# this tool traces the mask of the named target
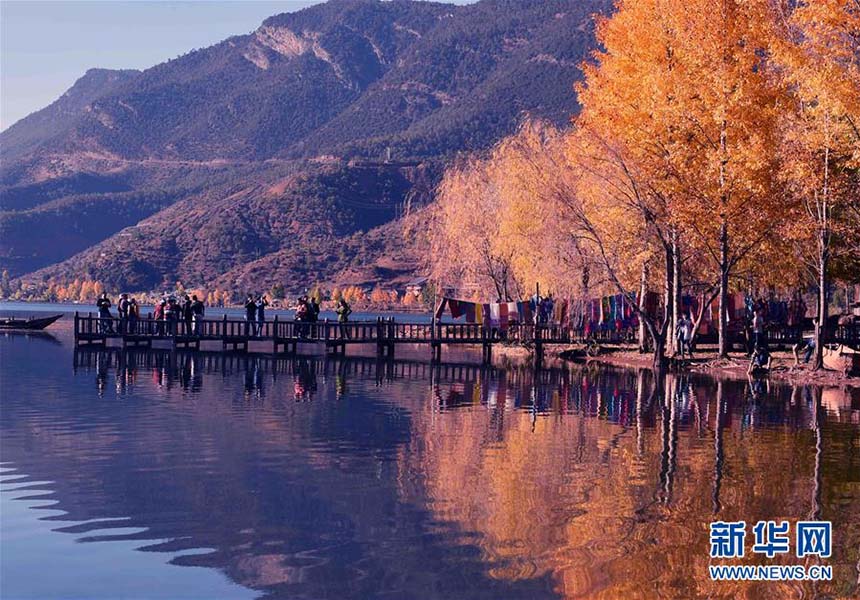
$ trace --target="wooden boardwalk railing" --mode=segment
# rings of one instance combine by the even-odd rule
[[[490,359],[493,345],[501,343],[519,343],[532,345],[539,354],[545,345],[581,343],[587,339],[582,334],[558,325],[512,324],[505,328],[463,323],[400,323],[391,318],[343,323],[324,321],[312,323],[274,319],[260,323],[228,318],[203,320],[195,322],[136,319],[102,318],[90,313],[83,315],[76,313],[74,320],[74,336],[76,345],[106,345],[109,339],[121,340],[123,347],[151,346],[154,341],[164,340],[176,347],[199,349],[201,342],[220,342],[224,350],[247,351],[249,342],[271,342],[273,353],[295,353],[299,343],[322,343],[333,353],[343,353],[348,344],[376,344],[379,356],[393,356],[397,344],[430,345],[434,359],[440,358],[442,345],[481,345],[486,362]],[[825,338],[827,343],[842,343],[856,348],[860,344],[860,327],[855,324],[838,327]],[[767,331],[768,341],[775,344],[794,344],[802,338],[802,330],[786,327]],[[605,331],[592,334],[589,338],[604,343],[636,342],[631,331]]]
[[[121,340],[123,347],[151,346],[153,342],[161,340],[169,342],[174,346],[199,349],[201,342],[221,342],[223,349],[247,351],[249,342],[270,342],[274,353],[295,353],[299,343],[323,343],[331,352],[342,353],[347,345],[360,344],[375,344],[380,356],[393,356],[397,344],[413,344],[430,345],[435,358],[439,356],[442,345],[480,345],[489,361],[492,345],[504,342],[533,344],[540,351],[544,344],[568,344],[575,341],[568,330],[556,325],[512,325],[503,329],[474,324],[428,323],[403,323],[381,318],[373,321],[359,321],[344,323],[324,321],[312,323],[274,319],[260,323],[227,318],[202,320],[195,323],[146,319],[120,319],[116,317],[104,318],[91,314],[75,314],[74,333],[76,345],[106,345],[109,339]]]

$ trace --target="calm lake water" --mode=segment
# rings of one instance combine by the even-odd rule
[[[381,363],[370,357],[329,360],[317,355],[293,359],[199,353],[74,351],[68,319],[46,336],[0,335],[0,596],[5,599],[30,598],[445,598],[852,598],[860,592],[860,392],[667,375],[661,382],[647,372],[576,366],[554,367],[536,373],[528,367],[431,366],[418,360]],[[832,564],[834,581],[814,583],[721,583],[708,580],[709,523],[716,520],[809,519],[832,520],[834,541],[830,559],[764,558],[751,556],[752,531],[748,531],[747,558],[726,564]]]

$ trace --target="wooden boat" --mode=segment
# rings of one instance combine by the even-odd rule
[[[44,329],[52,324],[62,317],[62,314],[41,318],[36,318],[32,317],[28,319],[14,318],[8,318],[0,319],[0,330],[40,330]]]
[[[860,352],[842,344],[833,346],[829,345],[824,347],[823,356],[823,361],[826,368],[840,372],[846,375],[860,374]]]

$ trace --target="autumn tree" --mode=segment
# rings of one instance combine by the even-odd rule
[[[584,82],[576,88],[583,108],[576,122],[576,132],[571,138],[570,155],[581,171],[580,190],[581,206],[570,206],[575,211],[581,211],[580,219],[596,249],[603,268],[618,291],[632,299],[634,291],[642,291],[642,279],[660,277],[665,309],[662,315],[649,315],[638,305],[641,320],[652,342],[655,366],[662,364],[667,334],[681,285],[679,227],[673,211],[680,192],[672,169],[676,141],[681,134],[674,118],[678,74],[677,41],[678,33],[673,29],[668,6],[657,0],[638,2],[617,1],[614,16],[599,21],[597,35],[603,49],[595,53],[594,61],[584,65]]]
[[[392,290],[386,290],[380,287],[376,287],[371,291],[370,300],[376,304],[383,304],[396,303],[398,299],[398,295],[396,291]]]
[[[647,185],[642,185],[648,177],[638,169],[633,158],[627,153],[622,142],[611,140],[597,134],[586,125],[585,119],[570,140],[571,160],[579,166],[582,172],[575,196],[570,196],[564,206],[570,221],[577,223],[577,235],[590,246],[602,271],[616,292],[624,295],[628,303],[633,306],[651,342],[653,364],[657,369],[665,366],[665,349],[671,314],[671,289],[673,278],[672,243],[662,199],[649,193]],[[648,277],[661,272],[666,308],[661,314],[645,310],[643,291],[648,288]],[[649,269],[650,263],[662,268]]]
[[[498,144],[492,155],[494,179],[500,183],[496,187],[502,207],[499,232],[512,252],[513,272],[522,289],[531,289],[536,283],[544,290],[565,296],[587,297],[600,290],[605,281],[596,268],[591,245],[586,242],[578,223],[567,209],[570,204],[577,202],[577,187],[580,177],[577,166],[568,159],[568,133],[540,120],[525,120],[516,133]]]
[[[600,24],[598,35],[604,50],[597,54],[597,63],[586,70],[586,81],[580,94],[587,126],[596,134],[609,138],[641,175],[639,194],[659,209],[671,247],[683,243],[699,247],[710,258],[718,281],[720,306],[719,353],[724,356],[728,349],[726,319],[731,276],[738,265],[769,235],[781,214],[774,184],[777,110],[782,93],[764,58],[770,29],[775,18],[766,0],[720,0],[717,4],[698,0],[683,3],[663,0],[620,1],[615,14]],[[672,253],[672,300],[677,300],[680,287],[673,279],[680,275],[678,250]]]
[[[826,330],[828,314],[828,297],[835,236],[847,244],[849,260],[860,261],[859,255],[853,253],[857,227],[860,223],[857,215],[860,193],[858,170],[860,163],[860,5],[854,0],[807,0],[787,7],[788,14],[774,42],[775,55],[792,95],[783,123],[781,148],[782,176],[790,192],[799,202],[800,207],[791,223],[789,236],[797,241],[798,256],[815,281],[818,294],[816,315],[814,369],[823,367],[823,335]]]
[[[430,265],[433,279],[440,282],[444,288],[462,284],[489,286],[498,298],[510,301],[518,292],[513,270],[514,251],[500,234],[499,225],[503,220],[501,199],[498,193],[499,181],[493,178],[495,174],[491,158],[464,157],[446,172],[437,190],[437,199],[432,214]]]

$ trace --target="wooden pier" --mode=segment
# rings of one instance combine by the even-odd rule
[[[76,313],[74,319],[74,337],[76,346],[107,346],[109,340],[119,340],[123,348],[152,347],[154,342],[163,342],[174,348],[199,350],[202,342],[220,343],[223,351],[248,352],[251,342],[269,344],[273,354],[296,354],[300,344],[322,344],[330,354],[344,354],[348,345],[372,345],[379,357],[394,358],[397,345],[422,345],[430,348],[433,360],[441,360],[442,346],[481,346],[483,362],[491,362],[493,345],[504,343],[524,343],[534,347],[536,353],[541,355],[545,344],[569,344],[576,341],[564,328],[554,325],[511,325],[504,329],[474,324],[432,323],[400,323],[391,318],[343,323],[326,321],[311,323],[274,319],[260,323],[226,318],[206,320],[190,325],[183,321],[167,321],[150,319],[122,320],[116,317],[104,318],[91,314],[83,315]]]
[[[123,320],[115,317],[103,318],[91,313],[84,315],[74,314],[74,337],[76,346],[107,346],[109,340],[119,340],[123,348],[152,347],[154,342],[167,343],[170,348],[200,350],[203,342],[219,343],[224,351],[247,353],[251,342],[269,344],[273,354],[296,355],[300,344],[323,344],[329,354],[344,354],[348,345],[375,345],[377,357],[394,358],[397,345],[428,346],[434,361],[441,360],[442,346],[472,346],[481,347],[483,362],[491,362],[493,346],[502,343],[528,345],[539,358],[547,345],[569,345],[587,341],[582,334],[559,325],[511,324],[505,328],[463,323],[402,323],[390,318],[342,323],[327,320],[313,323],[274,319],[260,323],[228,318],[204,320],[190,325],[183,321],[169,321],[149,319]],[[826,337],[826,343],[840,343],[856,348],[860,343],[860,327],[853,325],[839,327]],[[798,328],[784,328],[766,332],[770,344],[786,346],[800,341],[803,332]],[[602,343],[616,344],[636,343],[631,331],[605,331],[590,335],[589,339]]]

